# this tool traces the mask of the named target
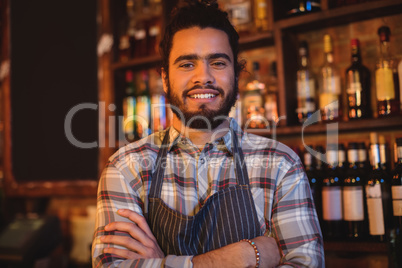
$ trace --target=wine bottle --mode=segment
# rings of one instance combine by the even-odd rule
[[[397,158],[397,162],[395,167],[393,171],[391,183],[392,202],[393,212],[393,226],[390,237],[390,263],[395,267],[402,267],[402,209],[402,138],[396,138]]]
[[[377,133],[370,133],[370,150],[372,165],[372,170],[369,175],[365,186],[369,225],[369,233],[372,240],[382,242],[386,241],[386,231],[390,224],[389,219],[390,194],[389,179],[388,175],[381,167],[380,153]]]
[[[388,152],[388,148],[385,137],[384,135],[380,135],[378,136],[380,155],[380,166],[385,172],[389,173],[391,168],[390,166]]]
[[[315,157],[314,159],[313,157],[313,163],[315,163],[314,167],[315,169],[313,173],[315,178],[316,178],[316,182],[317,186],[316,185],[317,193],[316,192],[315,194],[316,200],[315,198],[316,209],[319,221],[321,226],[323,225],[323,216],[322,211],[323,213],[322,204],[322,185],[324,174],[324,162],[319,157]],[[315,147],[315,151],[319,153],[324,153],[324,149],[322,145],[318,145],[316,146]]]
[[[370,97],[371,83],[370,72],[366,66],[362,65],[360,50],[360,44],[358,39],[351,39],[352,59],[352,63],[350,67],[346,71],[346,91],[347,95],[348,115],[348,119],[355,119],[366,118],[370,117],[371,113],[370,108]]]
[[[135,122],[136,104],[136,98],[135,94],[136,92],[133,72],[129,69],[125,74],[126,87],[125,92],[125,96],[123,99],[123,106],[122,104],[123,112],[123,117],[122,128],[125,138],[129,142],[133,142],[136,138],[136,126]]]
[[[397,151],[398,161],[395,168],[394,167],[393,174],[391,184],[392,197],[393,209],[394,223],[394,227],[400,229],[398,230],[402,230],[402,138],[398,138],[396,139]]]
[[[297,103],[298,103],[296,111],[300,123],[302,123],[316,111],[316,85],[314,76],[310,68],[309,62],[309,58],[308,45],[306,41],[302,41],[299,48],[299,67],[297,71]]]
[[[340,143],[339,145],[338,143],[338,158],[337,173],[340,177],[344,178],[346,174],[347,169],[347,165],[346,152],[344,144]]]
[[[358,166],[360,175],[363,180],[366,180],[368,177],[370,169],[370,163],[371,162],[367,161],[367,156],[368,152],[366,146],[364,142],[361,142],[357,144],[358,148]]]
[[[400,97],[399,86],[397,70],[396,61],[390,54],[390,28],[386,26],[383,26],[378,29],[378,34],[380,38],[380,56],[376,64],[375,76],[376,86],[376,96],[377,104],[378,116],[383,116],[396,115],[400,113]]]
[[[321,117],[323,121],[333,121],[341,119],[341,81],[339,72],[334,63],[332,40],[330,35],[326,34],[324,37],[324,59],[325,61],[323,66],[321,67],[319,83],[319,89],[320,93],[319,100],[319,105],[321,113]]]
[[[364,207],[364,193],[363,189],[364,183],[363,177],[361,177],[359,165],[358,143],[349,143],[348,148],[348,155],[349,167],[346,173],[345,178],[343,182],[343,204],[344,218],[347,235],[349,239],[361,239],[365,237],[365,227],[366,225]]]
[[[242,118],[244,119],[244,128],[267,128],[268,122],[265,116],[264,103],[262,91],[264,93],[266,86],[261,80],[260,73],[260,67],[259,62],[253,62],[253,73],[251,78],[249,79],[245,89],[242,104],[243,114]]]
[[[322,196],[323,218],[323,226],[324,238],[333,239],[338,239],[342,237],[343,232],[342,199],[342,179],[337,172],[338,158],[337,144],[329,144],[326,152],[327,158],[327,167],[323,178],[322,187]]]
[[[307,177],[309,180],[310,187],[313,199],[317,213],[321,214],[320,211],[322,210],[321,205],[321,180],[320,175],[321,170],[317,170],[316,167],[316,162],[314,157],[308,151],[304,151],[303,155],[304,165]],[[312,145],[308,147],[312,148]]]

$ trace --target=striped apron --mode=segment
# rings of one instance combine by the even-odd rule
[[[195,255],[204,253],[239,241],[242,239],[251,239],[261,235],[261,231],[259,225],[253,198],[250,189],[246,166],[244,164],[244,157],[241,149],[238,145],[237,136],[232,129],[233,151],[237,181],[237,185],[229,187],[218,192],[209,197],[203,206],[195,216],[188,216],[180,213],[168,207],[160,198],[164,174],[164,168],[168,149],[169,131],[167,131],[158,154],[155,171],[152,178],[149,199],[148,222],[151,229],[165,255]]]

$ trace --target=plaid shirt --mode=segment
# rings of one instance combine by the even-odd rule
[[[273,140],[243,132],[233,119],[229,126],[234,129],[243,150],[252,192],[262,233],[276,238],[282,255],[281,267],[324,267],[324,256],[322,235],[310,191],[309,184],[299,157],[285,145]],[[96,227],[92,249],[93,267],[164,267],[192,267],[191,256],[168,256],[164,259],[125,260],[103,253],[104,248],[117,245],[104,244],[99,240],[100,236],[105,235],[104,226],[113,221],[129,221],[116,213],[118,209],[129,209],[143,215],[147,213],[150,178],[155,166],[156,158],[166,130],[123,147],[110,158],[107,166],[101,176],[98,191]],[[171,127],[169,148],[161,194],[161,199],[171,208],[183,214],[191,216],[197,213],[208,197],[221,190],[236,184],[236,178],[232,150],[231,132],[213,142],[206,144],[202,151],[188,139]]]

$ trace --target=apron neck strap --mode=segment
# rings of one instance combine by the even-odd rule
[[[167,129],[165,134],[161,147],[159,150],[156,160],[156,164],[155,171],[152,175],[151,182],[149,197],[154,198],[156,198],[160,196],[163,181],[164,171],[166,167],[166,162],[167,154],[169,147],[169,129]]]
[[[232,149],[234,160],[237,179],[239,185],[249,185],[249,179],[247,169],[244,158],[244,156],[243,152],[241,148],[238,144],[238,140],[237,135],[233,129],[231,129],[232,143]]]

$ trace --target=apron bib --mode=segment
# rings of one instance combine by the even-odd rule
[[[203,206],[195,216],[188,216],[180,213],[175,210],[170,208],[164,203],[160,197],[164,175],[164,168],[168,150],[169,130],[167,130],[156,160],[156,168],[151,180],[151,184],[149,198],[148,223],[161,248],[166,255],[196,255],[208,252],[239,241],[243,239],[251,239],[261,235],[261,231],[259,225],[253,198],[250,189],[248,176],[246,167],[244,163],[244,157],[241,149],[238,145],[237,136],[232,129],[233,158],[234,157],[237,185],[229,187],[218,192],[209,197]]]

